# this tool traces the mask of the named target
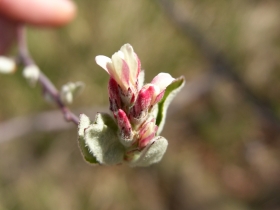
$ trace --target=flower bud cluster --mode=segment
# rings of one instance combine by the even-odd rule
[[[158,102],[162,99],[166,88],[174,79],[170,74],[164,73],[158,74],[150,83],[143,85],[143,79],[144,73],[141,69],[141,64],[137,55],[135,54],[131,45],[125,44],[118,52],[113,55],[111,59],[105,56],[97,56],[96,59],[97,64],[107,71],[110,76],[108,87],[110,108],[117,123],[119,139],[126,149],[127,153],[131,156],[131,151],[141,151],[156,141],[156,135],[158,127],[156,124],[155,114]]]
[[[80,148],[85,160],[93,164],[97,164],[113,165],[125,163],[133,167],[141,167],[150,165],[159,162],[162,158],[168,146],[168,142],[164,137],[157,135],[162,131],[166,117],[167,108],[172,100],[185,84],[185,78],[181,77],[174,79],[169,73],[159,73],[149,84],[144,84],[144,72],[141,68],[141,63],[130,44],[126,44],[110,58],[100,55],[96,57],[97,64],[103,68],[110,76],[108,86],[110,107],[113,117],[106,113],[97,113],[93,122],[85,115],[81,113],[78,129],[78,140]]]

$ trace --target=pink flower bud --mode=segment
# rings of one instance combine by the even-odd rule
[[[153,86],[144,86],[140,91],[134,105],[132,111],[133,109],[132,114],[134,118],[138,118],[146,114],[149,108],[150,108],[151,102],[153,99],[154,94],[155,90]]]
[[[109,82],[108,86],[109,96],[110,105],[110,109],[112,112],[116,112],[120,107],[121,109],[121,99],[119,93],[119,88],[117,83],[111,76]]]
[[[161,92],[165,90],[167,86],[173,82],[174,80],[174,79],[170,74],[166,73],[160,73],[152,80],[151,84],[156,85],[158,88],[159,86],[159,92]]]
[[[121,100],[122,104],[122,109],[123,107],[125,111],[126,110],[130,107],[132,106],[132,105],[135,101],[135,94],[129,87],[126,92],[123,91],[120,86],[118,86],[119,96]]]
[[[115,116],[117,120],[118,126],[120,131],[120,135],[122,139],[132,139],[133,135],[133,134],[132,130],[131,125],[127,116],[125,112],[121,109],[119,109]]]
[[[129,89],[134,93],[132,94],[136,94],[137,90],[137,79],[140,72],[141,65],[140,61],[138,57],[134,52],[132,46],[128,44],[125,44],[125,45],[121,47],[120,51],[114,53],[111,59],[105,56],[96,56],[96,63],[100,66],[116,81],[123,91],[125,95]]]
[[[153,138],[154,138],[158,127],[155,124],[155,119],[153,118],[150,120],[146,120],[149,122],[147,122],[140,128],[139,137],[139,147],[142,148],[143,148],[148,145]]]
[[[164,90],[155,96],[153,102],[152,100],[152,105],[154,105],[158,103],[163,97],[165,92],[165,90]]]

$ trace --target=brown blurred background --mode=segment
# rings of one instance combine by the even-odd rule
[[[45,30],[32,28],[28,30],[29,47],[32,55],[44,73],[59,87],[70,81],[83,81],[87,88],[71,107],[77,114],[83,112],[93,118],[96,111],[108,107],[107,83],[108,79],[106,72],[96,65],[94,57],[99,54],[110,56],[125,43],[130,43],[140,58],[146,73],[147,83],[159,72],[169,72],[175,77],[182,75],[186,77],[187,85],[171,106],[163,134],[169,141],[169,148],[162,161],[158,164],[145,168],[129,168],[125,166],[99,166],[93,167],[84,162],[77,145],[76,128],[70,124],[64,123],[61,114],[52,113],[57,109],[44,101],[39,87],[31,88],[22,77],[20,70],[14,75],[0,75],[0,127],[2,139],[0,145],[0,210],[45,210],[49,209],[70,210],[82,209],[115,210],[166,210],[170,209],[203,210],[245,210],[253,209],[280,210],[280,147],[279,143],[280,105],[280,2],[276,0],[234,0],[230,1],[216,0],[133,1],[123,0],[94,1],[78,0],[79,13],[75,21],[68,26],[58,30]],[[52,112],[43,116],[42,112]]]

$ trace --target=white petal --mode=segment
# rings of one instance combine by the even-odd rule
[[[143,69],[142,71],[140,71],[138,78],[138,90],[139,90],[143,87],[144,83],[144,81],[145,73]]]
[[[130,72],[126,62],[120,57],[120,53],[118,52],[116,53],[114,53],[112,57],[112,60],[114,71],[113,70],[110,74],[122,88],[122,89],[126,91],[128,89],[129,85],[129,76]]]
[[[124,59],[128,65],[130,70],[130,80],[133,86],[135,86],[136,80],[137,82],[138,70],[138,59],[134,52],[134,51],[131,45],[130,44],[126,44],[121,47],[121,50],[124,55]]]
[[[110,72],[112,72],[112,60],[108,57],[101,55],[97,56],[95,58],[96,63],[106,71],[107,71],[107,72],[110,76]]]
[[[121,78],[122,72],[123,60],[120,56],[118,52],[117,52],[112,55],[112,63],[114,70],[114,72],[112,72],[112,76],[116,81],[118,84],[122,86],[122,82]]]
[[[122,58],[124,60],[125,60],[124,53],[122,51],[118,51],[117,53],[121,59]]]
[[[155,77],[154,78],[151,83],[158,86],[160,88],[160,92],[161,91],[165,90],[168,85],[171,84],[171,83],[174,79],[170,74],[166,73],[160,73]]]

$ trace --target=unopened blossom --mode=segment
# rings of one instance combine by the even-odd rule
[[[118,83],[112,78],[110,78],[108,86],[109,95],[110,109],[113,113],[114,112],[121,108],[122,106],[121,97],[119,92]]]
[[[166,73],[159,73],[152,81],[152,82],[147,84],[143,86],[138,95],[136,101],[132,110],[132,113],[133,117],[138,118],[144,115],[146,115],[149,110],[161,100],[164,94],[166,88],[174,79],[170,74]]]
[[[132,144],[131,143],[133,139],[133,132],[131,124],[128,118],[126,113],[121,109],[120,109],[115,113],[114,117],[115,116],[119,129],[119,135],[120,139],[122,139],[125,143],[126,141],[125,146],[126,146],[128,142],[128,144]]]
[[[96,56],[96,63],[100,66],[106,71],[107,71],[111,78],[115,80],[120,87],[123,95],[129,96],[129,99],[133,101],[134,100],[138,90],[137,91],[137,86],[138,76],[140,72],[141,68],[141,64],[139,58],[138,60],[138,56],[134,53],[132,46],[128,44],[125,44],[125,45],[121,47],[120,51],[114,53],[111,59],[108,57],[102,55],[98,56]]]
[[[117,164],[123,162],[127,162],[132,166],[146,166],[159,161],[167,148],[167,140],[159,135],[159,128],[162,129],[164,122],[167,108],[171,100],[175,95],[184,85],[184,78],[174,79],[169,73],[159,73],[150,83],[144,84],[144,72],[141,68],[141,64],[137,55],[130,44],[126,44],[110,58],[102,55],[96,56],[96,63],[104,69],[109,75],[109,81],[108,85],[110,109],[115,120],[111,120],[107,115],[98,114],[95,121],[91,122],[86,116],[81,115],[81,121],[79,127],[79,137],[80,145],[86,160],[103,164]],[[165,90],[170,87],[166,95]]]
[[[155,123],[155,119],[153,118],[146,120],[143,124],[139,130],[139,148],[143,148],[149,144],[151,140],[155,137],[157,129],[158,128]]]

